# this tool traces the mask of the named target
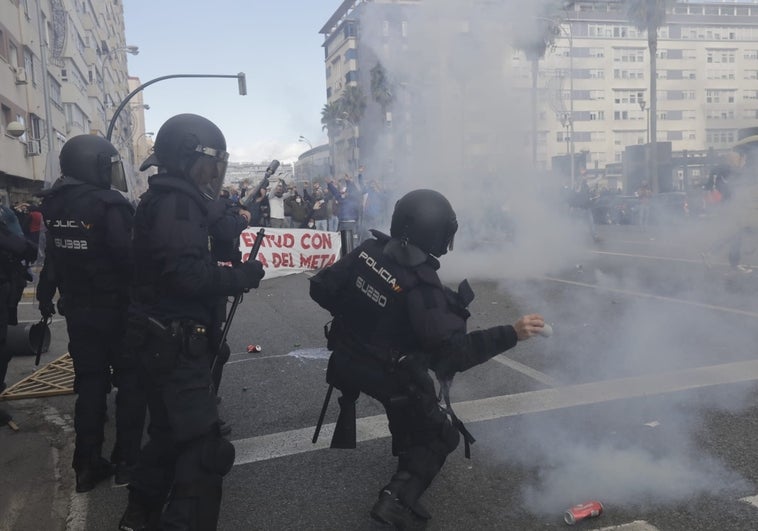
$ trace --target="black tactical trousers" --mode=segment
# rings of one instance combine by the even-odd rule
[[[182,341],[184,345],[173,368],[168,370],[151,365],[149,356],[143,357],[141,376],[147,392],[148,407],[150,412],[149,440],[143,448],[129,487],[131,503],[137,503],[152,511],[160,511],[161,506],[166,503],[161,522],[162,530],[201,530],[216,529],[221,500],[222,478],[231,468],[234,461],[234,446],[219,435],[217,407],[209,363],[208,351],[188,353],[186,336]],[[154,350],[149,339],[146,353]]]
[[[143,433],[146,410],[145,396],[139,382],[137,361],[124,353],[122,342],[125,324],[124,311],[116,308],[85,306],[66,301],[66,320],[69,339],[69,351],[73,361],[75,373],[74,389],[77,395],[74,420],[76,435],[74,466],[100,455],[104,438],[104,425],[106,413],[106,399],[113,382],[118,388],[116,399],[116,444],[111,458],[116,462],[135,463],[138,456]]]
[[[7,372],[8,365],[12,355],[6,347],[7,332],[9,316],[7,304],[4,302],[8,300],[10,285],[6,282],[0,282],[0,393],[4,387],[5,379]]]
[[[354,355],[337,349],[332,355],[330,367],[335,385],[347,394],[359,391],[369,395],[382,403],[386,412],[392,437],[393,454],[398,457],[398,472],[408,472],[420,487],[412,498],[418,498],[440,471],[448,455],[457,447],[460,435],[440,406],[435,395],[433,382],[427,372],[423,370],[414,375],[399,366],[393,368],[365,355]],[[416,499],[409,499],[408,504],[414,503]]]

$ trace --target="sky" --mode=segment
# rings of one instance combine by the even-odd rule
[[[296,160],[310,146],[297,140],[302,134],[314,147],[327,141],[320,122],[321,110],[326,101],[323,38],[319,31],[343,0],[217,0],[211,3],[198,0],[124,0],[126,44],[140,47],[138,55],[127,55],[130,75],[138,77],[142,83],[168,74],[246,74],[248,95],[238,95],[237,79],[215,78],[180,78],[161,81],[144,89],[143,100],[151,108],[145,111],[146,132],[157,132],[161,124],[173,115],[188,112],[205,116],[217,124],[225,134],[231,162],[267,162],[274,158],[283,162]]]

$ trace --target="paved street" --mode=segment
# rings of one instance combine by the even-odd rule
[[[433,516],[429,529],[536,530],[564,528],[563,511],[574,504],[597,499],[605,505],[602,516],[577,524],[576,529],[667,530],[754,530],[758,514],[758,459],[755,436],[758,425],[758,360],[755,355],[758,336],[758,273],[731,272],[717,255],[710,270],[702,262],[698,228],[642,231],[637,227],[603,226],[600,243],[582,245],[567,259],[541,264],[528,276],[507,275],[508,255],[459,250],[443,260],[443,270],[468,272],[477,296],[471,307],[470,329],[512,322],[523,313],[539,311],[555,329],[552,338],[537,337],[456,378],[452,391],[455,408],[477,440],[467,461],[460,446],[423,499]],[[322,329],[330,317],[308,298],[308,274],[264,281],[260,289],[245,296],[229,336],[233,354],[222,383],[222,417],[231,424],[238,459],[226,482],[220,530],[347,530],[374,529],[367,512],[395,466],[382,409],[363,396],[358,403],[359,442],[357,451],[327,449],[338,407],[334,396],[318,445],[310,442],[326,388],[324,380],[327,358]],[[73,396],[7,403],[22,431],[0,430],[4,476],[0,481],[0,510],[5,516],[0,529],[114,529],[126,501],[126,489],[104,485],[85,495],[74,495],[71,462]],[[60,320],[53,327],[53,344],[45,362],[66,352],[65,328]],[[33,357],[14,358],[9,381],[31,372]],[[23,319],[34,320],[39,315],[29,303],[22,308]],[[247,354],[247,344],[261,344],[261,353]],[[453,285],[462,279],[452,274],[443,279]]]

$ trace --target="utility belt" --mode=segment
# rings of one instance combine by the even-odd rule
[[[342,323],[336,319],[331,322],[331,328],[328,324],[324,326],[324,332],[327,339],[327,348],[332,351],[339,350],[352,357],[358,359],[365,358],[377,362],[386,369],[392,369],[405,354],[395,349],[375,347],[362,341]]]
[[[204,324],[189,320],[175,320],[165,323],[153,317],[130,315],[125,339],[127,346],[137,352],[143,365],[151,374],[164,374],[172,371],[177,365],[181,358],[187,361],[192,362],[202,359],[206,362],[210,362],[208,329]]]

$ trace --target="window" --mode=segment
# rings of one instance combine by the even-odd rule
[[[744,90],[743,93],[743,100],[746,101],[754,100],[758,100],[758,90]]]
[[[590,111],[589,115],[589,119],[592,121],[601,120],[605,120],[604,111]]]
[[[604,100],[605,98],[605,91],[603,90],[590,90],[589,93],[589,99],[592,100]]]
[[[754,80],[758,79],[758,70],[745,70],[744,73],[744,79],[747,80]]]
[[[28,47],[24,47],[24,68],[26,69],[27,75],[31,80],[32,82],[36,84],[36,74],[34,66],[34,55]]]
[[[734,94],[737,91],[731,90],[706,90],[706,103],[711,103],[715,104],[722,103],[734,103],[735,99]]]
[[[614,50],[614,61],[617,62],[640,62],[640,63],[644,61],[645,49],[643,48],[618,48]]]
[[[344,60],[346,61],[353,60],[357,60],[358,56],[358,52],[357,48],[351,48],[347,50],[346,49],[344,56]]]
[[[8,55],[9,64],[14,68],[18,67],[18,47],[14,43],[10,42],[9,45],[9,57]]]
[[[2,57],[7,59],[8,57],[8,52],[6,44],[5,37],[3,30],[0,27],[0,57]]]
[[[758,60],[758,49],[748,49],[744,51],[744,53],[743,57],[745,60],[756,61]]]
[[[736,130],[726,129],[712,129],[710,130],[706,130],[706,144],[709,145],[731,146],[735,142],[736,134]]]
[[[606,55],[604,53],[604,48],[589,48],[589,56],[595,58],[602,58]]]
[[[358,80],[358,72],[353,70],[348,72],[345,77],[346,81],[346,83],[357,82]]]

